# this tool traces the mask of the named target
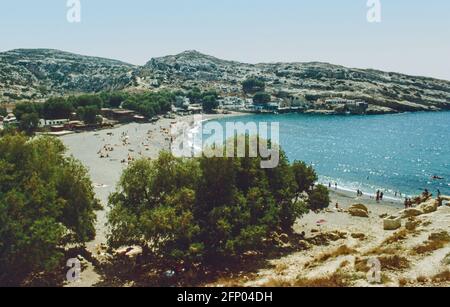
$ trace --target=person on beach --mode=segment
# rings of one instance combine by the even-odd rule
[[[380,191],[378,190],[376,194],[376,202],[378,203],[380,200]]]
[[[329,184],[329,189],[333,188],[332,187],[331,181]]]
[[[405,209],[408,209],[409,205],[409,203],[408,198],[405,198],[405,202],[404,203]]]
[[[335,183],[335,190],[339,189],[338,188],[338,185],[336,181]]]
[[[437,189],[437,198],[440,198],[442,194],[441,193],[440,189]]]
[[[380,200],[383,201],[384,195],[384,194],[382,191],[380,194]]]

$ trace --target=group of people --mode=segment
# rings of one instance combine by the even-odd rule
[[[378,190],[376,194],[376,201],[378,202],[383,201],[384,197],[384,192],[383,192],[379,190]]]
[[[334,186],[335,190],[339,189],[338,188],[338,183],[336,182],[335,181]],[[332,187],[332,183],[330,181],[329,185],[329,189],[333,188]]]
[[[98,153],[101,159],[108,158],[109,158],[109,152],[113,152],[114,150],[115,149],[111,146],[109,145],[104,145],[103,147]]]
[[[358,189],[357,192],[357,197],[363,197],[364,195],[362,191]]]
[[[405,199],[404,206],[405,204],[405,209],[412,208],[413,208],[414,204],[413,200],[410,198],[406,197]]]

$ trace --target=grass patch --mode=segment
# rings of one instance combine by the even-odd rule
[[[380,262],[381,266],[381,270],[386,271],[394,271],[406,269],[410,267],[409,261],[404,257],[396,255],[390,255],[386,256],[376,257]],[[354,266],[356,271],[361,272],[368,273],[371,268],[368,264],[369,258],[362,259],[360,258],[356,258]]]
[[[432,280],[435,284],[436,283],[450,282],[450,270],[447,270],[443,272],[439,274],[438,274],[432,278]]]
[[[438,233],[434,233],[430,235],[428,240],[421,245],[418,246],[413,249],[413,253],[416,254],[421,255],[433,252],[440,249],[444,248],[450,241],[450,235],[446,232],[445,231]]]
[[[365,252],[365,256],[378,255],[394,255],[398,253],[401,248],[400,246],[389,246],[387,247],[379,246],[375,248],[366,253]]]
[[[403,229],[401,230],[396,232],[391,236],[384,241],[383,244],[387,244],[387,245],[400,242],[405,240],[407,238],[408,234],[409,233],[407,229]]]
[[[322,277],[309,279],[305,278],[299,278],[295,281],[291,282],[281,279],[272,279],[263,286],[268,287],[292,287],[315,288],[341,288],[350,286],[349,276],[339,271],[338,271],[329,276]]]
[[[404,257],[398,256],[399,255],[394,255],[392,256],[386,256],[380,257],[378,258],[381,264],[382,269],[385,270],[394,270],[392,271],[406,269],[410,267],[410,264],[408,260]]]
[[[330,259],[336,258],[342,256],[352,255],[352,254],[356,253],[356,250],[353,249],[348,247],[347,245],[343,245],[331,252],[325,253],[321,255],[317,258],[317,261],[324,262]]]

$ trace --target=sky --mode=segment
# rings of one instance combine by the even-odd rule
[[[268,62],[301,62],[318,61],[360,68],[371,68],[450,80],[450,0],[381,0],[381,23],[369,23],[367,19],[367,0],[139,0],[81,0],[81,23],[71,23],[67,21],[67,0],[0,0],[0,52],[18,48],[52,48],[82,54],[117,59],[134,64],[144,64],[153,57],[179,53],[185,50],[195,50],[221,58],[251,63]]]

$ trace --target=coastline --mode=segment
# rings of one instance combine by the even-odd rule
[[[123,170],[128,166],[127,162],[123,163],[122,160],[128,157],[155,159],[162,150],[170,150],[170,128],[173,123],[185,123],[190,126],[195,125],[194,116],[190,115],[170,119],[164,118],[155,123],[142,124],[134,123],[123,125],[108,129],[61,136],[61,140],[68,148],[68,152],[83,163],[88,169],[95,188],[95,194],[105,208],[97,212],[96,233],[96,239],[87,244],[87,249],[100,261],[107,258],[105,247],[107,231],[106,224],[109,209],[107,205],[110,193],[114,192]],[[338,185],[338,189],[330,188],[330,196],[331,200],[330,209],[333,212],[337,202],[340,208],[345,209],[354,204],[361,203],[368,206],[375,216],[382,214],[393,214],[403,208],[402,200],[386,198],[383,202],[377,203],[369,193],[362,197],[356,197],[356,191]],[[353,223],[357,229],[364,229],[366,221],[350,219],[345,215],[334,213],[324,212],[322,215],[310,214],[299,220],[296,226],[296,231],[306,230],[311,231],[315,229],[317,220],[322,216],[324,220],[328,220],[328,225],[321,228],[331,227],[344,229]],[[94,267],[89,264],[83,272],[81,280],[74,286],[93,286],[101,282],[101,276],[96,272]],[[220,120],[226,118],[231,119],[249,115],[245,113],[232,113],[230,114],[217,114],[203,115],[203,121]],[[106,144],[113,149],[106,158],[99,157],[99,152]],[[379,221],[373,221],[377,222],[367,231],[378,231]]]

